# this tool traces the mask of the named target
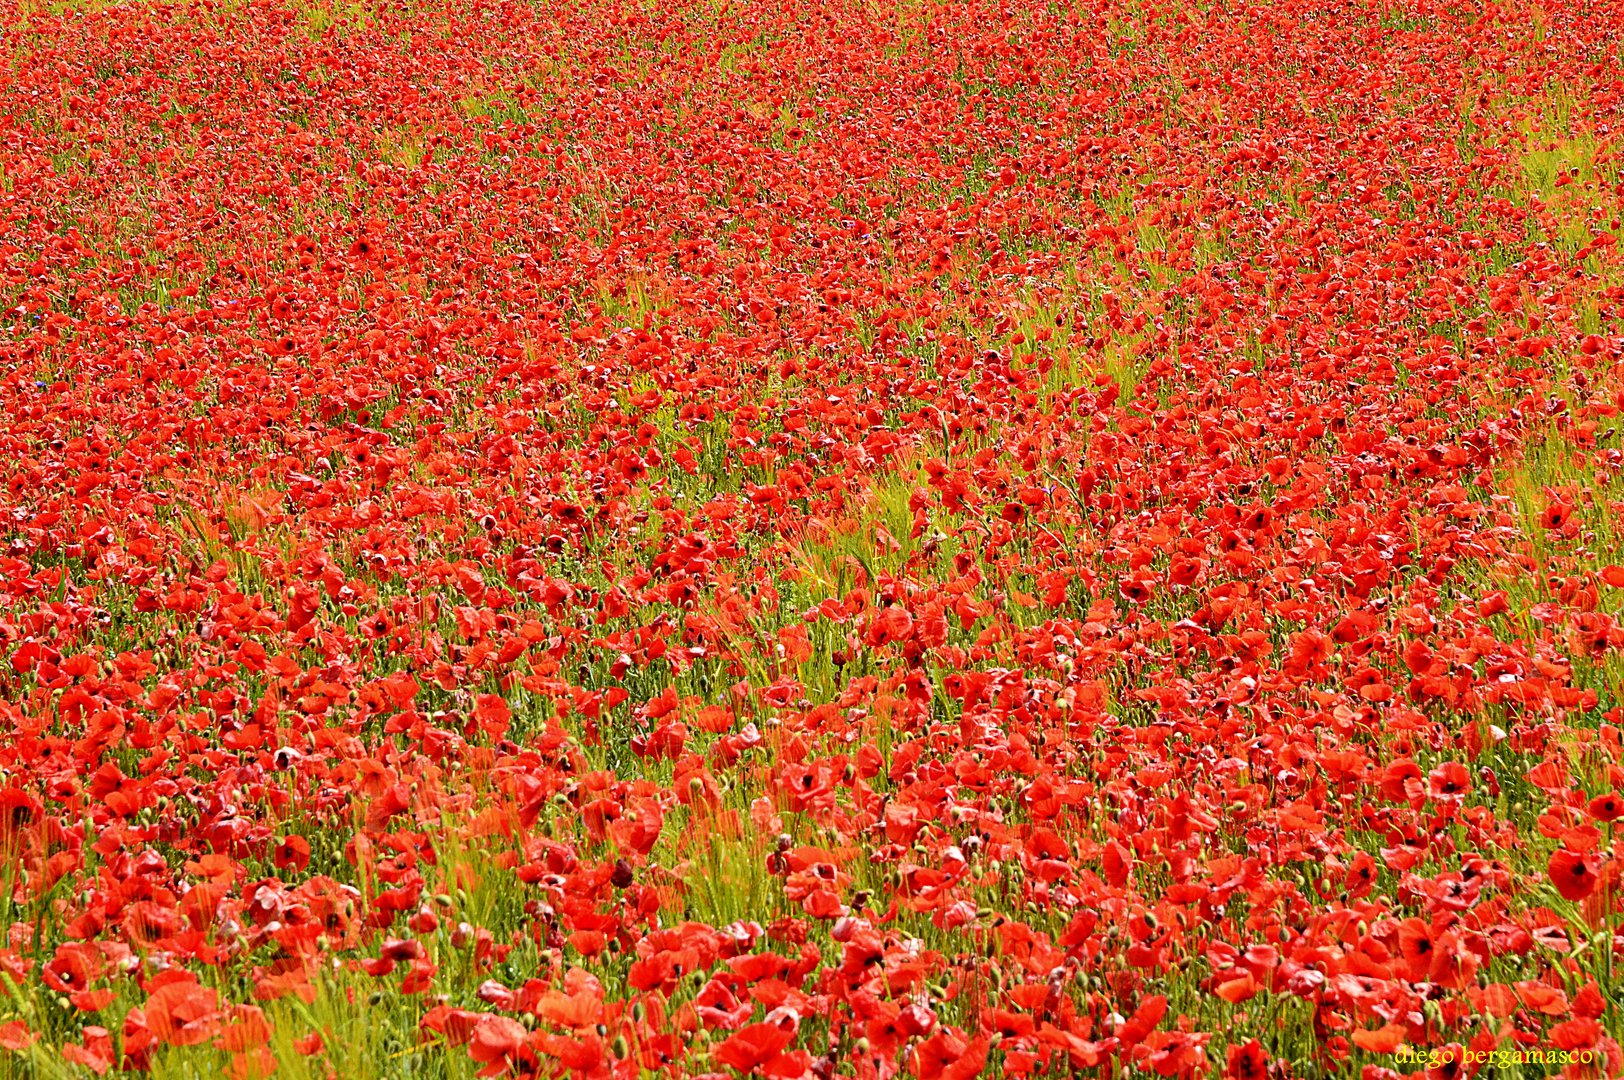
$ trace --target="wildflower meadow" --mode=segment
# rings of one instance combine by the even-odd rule
[[[1624,163],[1624,10],[1573,0],[0,0],[0,1077],[222,1080],[1225,1078],[1239,1080],[1624,1074],[1624,793]]]

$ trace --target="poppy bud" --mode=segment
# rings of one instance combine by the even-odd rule
[[[617,1035],[612,1045],[612,1051],[615,1058],[623,1060],[629,1055],[629,1044],[623,1035]]]
[[[859,1038],[854,1045],[854,1052],[860,1056],[865,1056],[869,1054],[870,1050],[870,1044],[868,1038],[865,1036]]]

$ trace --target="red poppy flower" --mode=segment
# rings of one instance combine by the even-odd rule
[[[1588,804],[1588,811],[1595,820],[1602,822],[1613,822],[1624,816],[1624,795],[1615,792],[1594,797]]]
[[[1599,880],[1601,864],[1594,853],[1578,853],[1565,848],[1559,848],[1551,855],[1547,865],[1547,876],[1566,900],[1581,901],[1593,892]]]
[[[141,1010],[146,1024],[160,1041],[175,1046],[195,1045],[213,1037],[218,1028],[221,1015],[217,992],[185,978],[167,982],[153,990]]]
[[[272,864],[282,871],[301,872],[310,864],[310,844],[303,836],[289,835],[279,840],[275,845],[272,852]]]
[[[713,1059],[718,1063],[745,1073],[752,1073],[772,1063],[791,1042],[794,1033],[776,1024],[759,1022],[744,1027],[717,1046],[713,1052]]]
[[[1466,766],[1458,762],[1445,762],[1432,770],[1428,775],[1428,794],[1432,799],[1457,801],[1463,799],[1471,788],[1471,778]]]
[[[1231,1080],[1265,1080],[1268,1074],[1268,1055],[1258,1040],[1253,1039],[1244,1043],[1232,1044],[1228,1049],[1225,1075]]]
[[[64,994],[72,994],[86,990],[92,980],[100,976],[103,966],[99,955],[87,945],[67,944],[58,948],[54,957],[41,971],[43,980],[50,988]]]
[[[488,1065],[499,1065],[508,1059],[516,1057],[525,1046],[529,1033],[523,1025],[508,1017],[488,1014],[480,1017],[474,1027],[468,1044],[470,1056],[476,1061]]]
[[[1202,571],[1202,564],[1197,560],[1185,557],[1176,557],[1169,566],[1168,573],[1168,580],[1174,584],[1184,587],[1192,585],[1198,580]]]
[[[19,1053],[27,1049],[37,1041],[38,1035],[29,1028],[24,1020],[11,1020],[0,1024],[0,1049]]]
[[[915,1073],[921,1080],[969,1080],[980,1075],[987,1062],[989,1043],[987,1038],[969,1038],[957,1032],[945,1028],[937,1031],[915,1047],[913,1064]]]
[[[1398,929],[1398,943],[1400,955],[1404,961],[1412,979],[1423,980],[1429,977],[1435,958],[1435,942],[1431,928],[1419,918],[1409,918],[1400,923]]]

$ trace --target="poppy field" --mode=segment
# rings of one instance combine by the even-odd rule
[[[1604,3],[1404,0],[823,0],[0,0],[0,1023],[0,1077],[397,1078],[1355,1077],[1624,1074],[1624,863],[1614,849],[1624,810],[1624,256],[1624,17]]]

